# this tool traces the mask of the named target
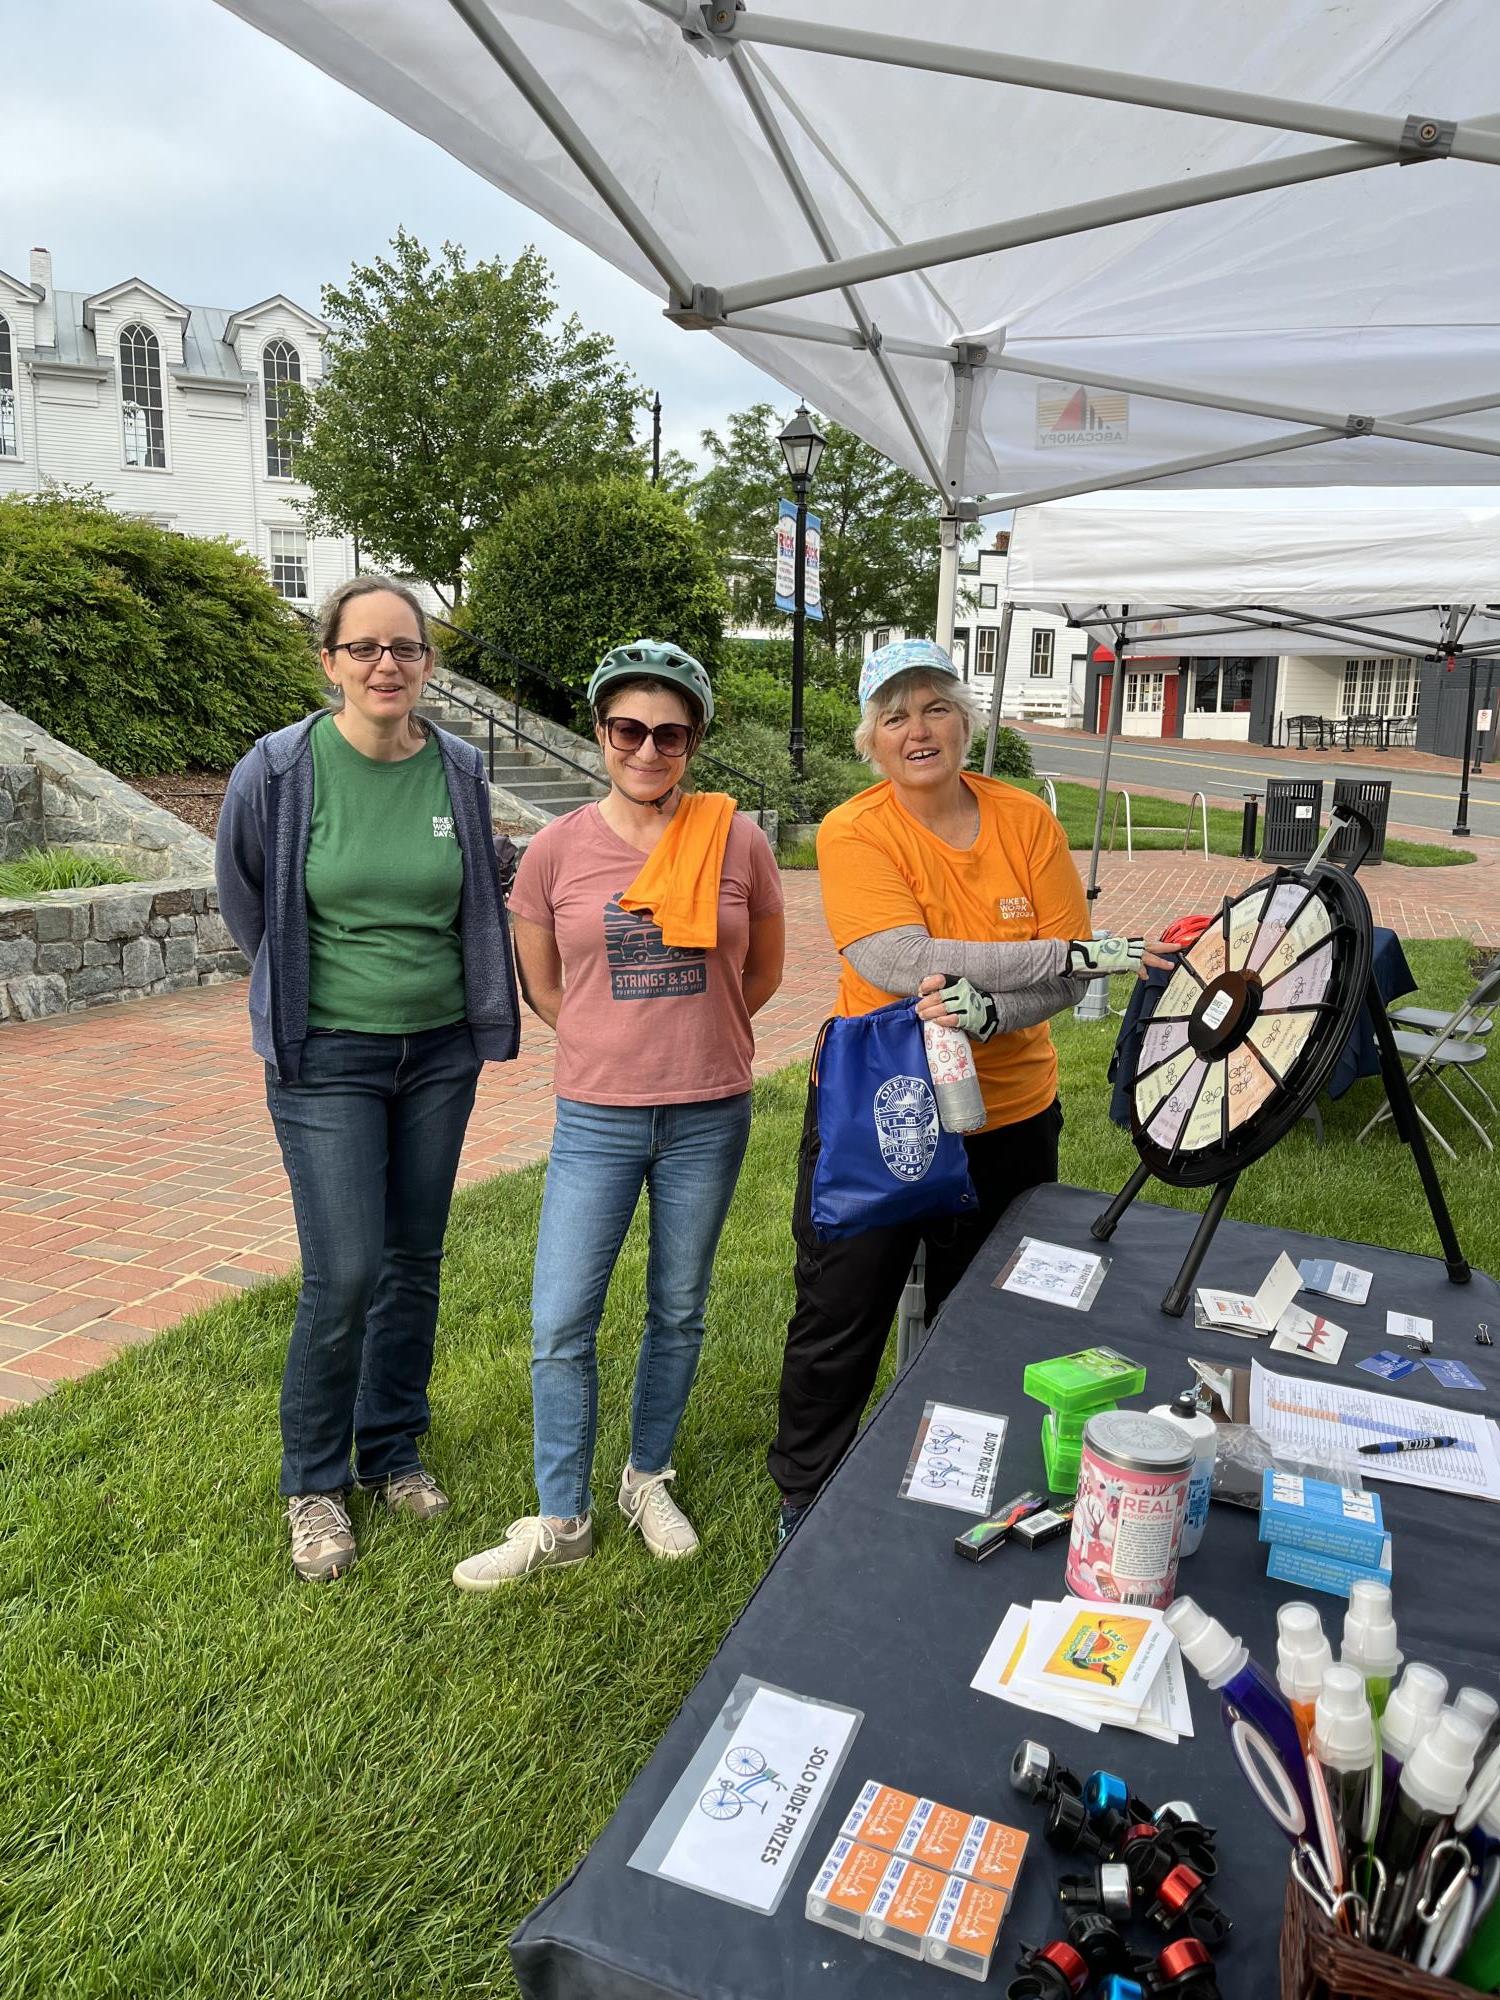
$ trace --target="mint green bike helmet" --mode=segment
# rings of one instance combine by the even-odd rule
[[[600,695],[613,683],[628,679],[653,678],[681,691],[700,712],[700,728],[706,729],[714,718],[715,706],[710,679],[702,664],[681,648],[669,642],[641,639],[611,649],[600,661],[589,682],[586,697],[591,709],[596,711]]]

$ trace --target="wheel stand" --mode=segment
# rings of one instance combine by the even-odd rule
[[[1372,975],[1367,985],[1366,1003],[1375,1029],[1382,1078],[1396,1130],[1413,1155],[1440,1243],[1450,1283],[1461,1284],[1469,1282],[1471,1269],[1463,1255],[1398,1052],[1382,996]],[[1162,1310],[1171,1317],[1183,1317],[1202,1263],[1240,1177],[1236,1172],[1217,1182],[1178,1273],[1162,1301]],[[1142,1161],[1118,1195],[1090,1227],[1095,1240],[1108,1241],[1128,1208],[1153,1176]]]

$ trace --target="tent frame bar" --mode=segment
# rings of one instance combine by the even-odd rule
[[[1460,123],[1417,112],[1406,117],[1102,69],[981,49],[724,9],[721,22],[687,0],[673,6],[645,0],[658,11],[672,15],[697,38],[756,43],[873,62],[1377,146],[1403,161],[1446,156],[1500,166],[1500,138],[1468,121]]]
[[[1172,616],[1221,618],[1231,621],[1224,625],[1156,635],[1141,629],[1126,633],[1130,644],[1139,646],[1159,637],[1165,647],[1175,640],[1198,640],[1247,632],[1285,632],[1344,642],[1357,652],[1367,651],[1370,638],[1378,639],[1381,655],[1425,660],[1434,656],[1431,649],[1409,635],[1384,634],[1333,615],[1323,618],[1294,612],[1260,617],[1226,608],[1177,610],[1163,607]],[[1102,606],[1082,616],[1061,603],[1069,623],[1090,634],[1115,633],[1120,621]],[[1127,621],[1127,625],[1145,626],[1161,613]],[[1437,608],[1427,606],[1410,608],[1412,614]]]

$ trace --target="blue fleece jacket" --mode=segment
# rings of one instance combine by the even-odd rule
[[[235,942],[251,962],[250,1007],[253,1046],[283,1081],[296,1082],[308,1027],[309,949],[304,873],[313,806],[313,764],[309,734],[323,717],[316,715],[260,739],[232,772],[217,828],[215,870],[221,913]],[[467,1019],[481,1060],[513,1060],[519,1045],[519,1005],[490,818],[488,787],[477,748],[428,724],[443,760],[464,869],[460,916]]]

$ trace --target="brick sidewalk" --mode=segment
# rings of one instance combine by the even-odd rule
[[[4,1027],[0,1040],[0,1411],[39,1398],[56,1382],[85,1375],[124,1346],[295,1262],[297,1250],[285,1180],[264,1105],[260,1066],[250,1050],[242,984]],[[484,1071],[459,1179],[471,1183],[545,1155],[552,1126],[551,1035],[527,1015],[521,1058]],[[789,947],[787,983],[757,1021],[757,1073],[769,1073],[806,1056],[835,989],[836,965],[811,872],[786,875]],[[1376,916],[1407,937],[1463,937],[1500,945],[1500,865],[1492,851],[1470,868],[1438,871],[1385,867],[1367,877]],[[1118,930],[1155,930],[1176,915],[1209,908],[1260,871],[1258,865],[1170,854],[1106,859],[1096,921]]]

